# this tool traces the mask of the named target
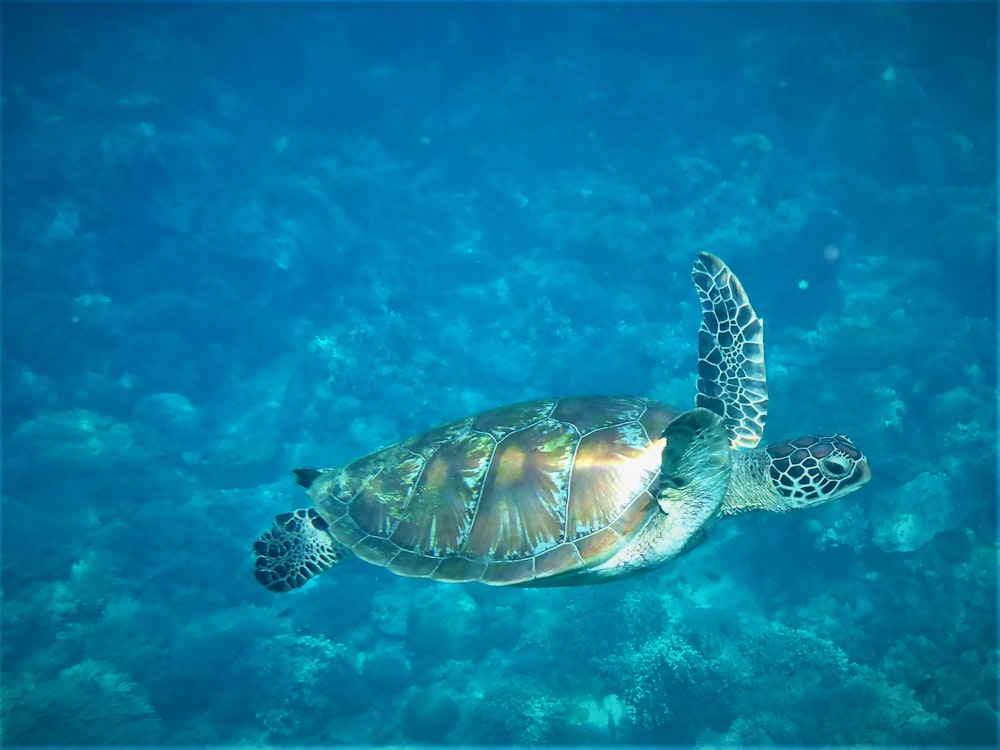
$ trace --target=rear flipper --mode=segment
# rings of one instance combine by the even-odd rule
[[[254,544],[255,559],[255,577],[263,585],[273,592],[285,592],[302,586],[312,577],[337,565],[349,554],[348,550],[333,539],[329,533],[327,522],[313,509],[300,509],[295,511],[278,515],[271,529],[263,533]]]

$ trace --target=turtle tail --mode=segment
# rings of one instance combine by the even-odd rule
[[[296,476],[296,483],[307,489],[311,487],[313,483],[322,473],[321,471],[311,467],[304,467],[302,468],[294,469],[293,472]]]
[[[334,540],[329,532],[329,524],[313,509],[301,509],[276,516],[272,528],[262,534],[253,546],[256,557],[254,574],[257,580],[268,589],[275,592],[285,592],[302,586],[312,577],[335,566],[342,561],[347,553],[346,549]]]

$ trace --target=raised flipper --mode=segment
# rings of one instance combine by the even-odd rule
[[[256,555],[255,566],[255,577],[263,585],[273,592],[285,592],[302,586],[312,577],[340,563],[350,553],[330,536],[328,523],[313,509],[301,509],[276,516],[273,527],[262,534],[253,546]]]
[[[696,405],[710,410],[723,418],[732,448],[754,448],[760,442],[766,419],[768,401],[763,346],[763,321],[758,318],[740,281],[720,259],[708,253],[701,253],[693,267],[692,278],[698,290],[703,314],[699,335],[699,356]]]

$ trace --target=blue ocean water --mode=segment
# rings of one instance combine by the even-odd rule
[[[9,745],[987,745],[997,744],[996,310],[996,6],[992,4],[573,4],[7,4],[3,4],[3,557],[2,743]],[[797,514],[750,514],[721,522],[699,548],[651,574],[590,588],[506,589],[405,579],[355,559],[287,594],[273,595],[254,581],[251,545],[276,514],[309,504],[289,471],[296,466],[335,466],[451,419],[524,399],[591,393],[643,394],[686,408],[693,405],[699,307],[688,273],[699,251],[717,253],[737,272],[765,321],[771,414],[765,440],[843,431],[868,453],[874,480],[857,495]]]

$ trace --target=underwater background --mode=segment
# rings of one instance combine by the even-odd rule
[[[997,738],[996,4],[3,4],[3,674],[1,740],[8,745],[217,744],[658,745],[995,745]],[[310,504],[289,471],[295,466],[335,466],[451,419],[521,399],[616,392],[693,406],[699,304],[688,273],[701,250],[727,260],[765,320],[771,411],[765,441],[843,431],[867,453],[875,476],[859,494],[803,513],[749,515],[722,522],[698,549],[651,574],[597,587],[502,589],[407,580],[355,560],[284,596],[254,581],[251,545],[276,514]]]

